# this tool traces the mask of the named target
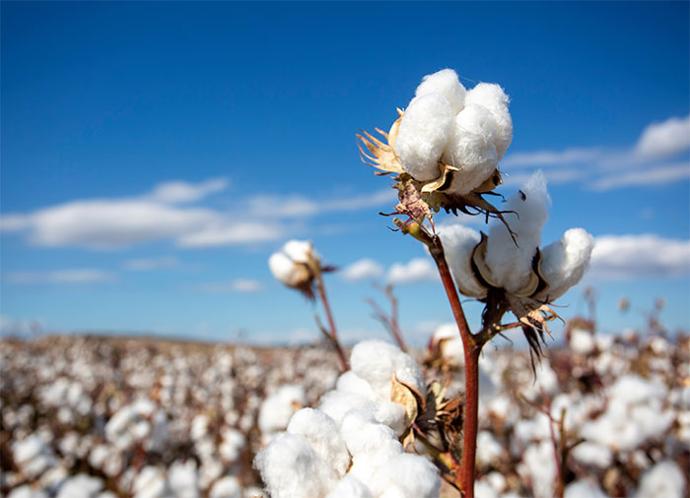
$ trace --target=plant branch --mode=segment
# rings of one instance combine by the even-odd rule
[[[349,370],[348,360],[337,336],[337,330],[327,295],[323,278],[322,273],[318,272],[315,277],[316,285],[329,326],[328,334],[332,344],[337,353],[340,367],[342,372]]]
[[[393,290],[393,285],[388,285],[384,288],[377,286],[386,296],[391,304],[391,309],[390,314],[386,314],[380,306],[372,299],[367,299],[367,303],[372,307],[374,313],[373,316],[386,328],[402,351],[408,352],[407,346],[403,338],[398,319],[398,302]]]

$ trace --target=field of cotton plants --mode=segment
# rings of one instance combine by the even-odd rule
[[[415,424],[435,426],[435,438],[405,437],[405,405],[390,401],[390,378],[406,379],[424,391],[431,380],[445,379],[429,391],[448,399],[462,399],[462,346],[451,323],[436,330],[428,349],[407,355],[391,345],[373,341],[358,344],[350,357],[352,370],[339,376],[336,355],[315,346],[296,349],[253,349],[248,347],[100,337],[45,337],[29,342],[4,340],[0,350],[2,421],[0,444],[3,495],[12,498],[200,497],[229,498],[266,496],[262,473],[273,497],[457,496],[457,491],[441,479],[429,456],[430,447],[447,448],[454,435],[443,429],[442,420],[453,420],[455,407],[415,415]],[[572,322],[568,328],[568,348],[551,351],[532,371],[529,353],[502,349],[486,350],[481,360],[476,496],[483,498],[554,497],[562,485],[565,497],[685,497],[690,461],[690,339],[684,336],[672,341],[660,335],[630,333],[623,337],[597,336],[586,321]]]

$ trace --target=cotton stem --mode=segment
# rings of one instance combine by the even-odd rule
[[[330,338],[338,357],[340,368],[342,372],[349,370],[348,360],[337,335],[337,329],[326,291],[321,271],[315,276],[316,285],[319,295],[326,317],[328,324],[328,331]]]

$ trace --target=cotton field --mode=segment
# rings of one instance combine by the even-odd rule
[[[47,337],[25,342],[4,339],[1,350],[2,398],[2,494],[11,498],[210,497],[215,498],[274,497],[417,497],[458,496],[457,491],[442,480],[429,455],[428,443],[403,437],[407,415],[405,403],[394,395],[393,377],[424,393],[431,379],[444,379],[445,397],[462,399],[462,346],[451,324],[437,329],[427,349],[413,352],[414,359],[392,345],[373,340],[358,344],[351,356],[352,370],[339,376],[337,355],[315,346],[296,349],[266,349],[147,340],[92,337]],[[569,348],[554,349],[536,365],[535,377],[528,352],[487,348],[480,361],[481,377],[476,494],[480,498],[554,497],[562,484],[566,498],[594,497],[675,498],[687,496],[687,476],[690,469],[690,340],[683,335],[672,341],[660,335],[614,337],[594,334],[586,322],[571,322],[567,330]]]

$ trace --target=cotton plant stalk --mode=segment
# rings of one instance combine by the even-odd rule
[[[483,346],[510,327],[521,329],[538,360],[549,322],[559,317],[549,305],[580,280],[589,262],[594,239],[580,228],[568,230],[560,240],[540,249],[541,231],[546,221],[550,202],[544,176],[538,172],[508,201],[506,209],[500,210],[488,201],[501,181],[499,165],[512,140],[513,125],[509,110],[509,98],[498,84],[480,83],[468,90],[461,84],[455,70],[445,69],[424,77],[406,109],[397,109],[397,117],[388,131],[376,130],[378,136],[365,132],[359,136],[362,158],[376,168],[379,175],[392,175],[399,201],[391,215],[398,230],[413,237],[425,245],[438,270],[464,348],[465,394],[462,416],[461,448],[451,452],[450,459],[436,458],[442,473],[446,470],[454,475],[454,482],[465,498],[474,498],[476,446],[478,427],[479,359]],[[453,225],[438,231],[433,218],[440,211],[478,215],[497,219],[486,235],[460,225]],[[483,302],[482,326],[475,334],[470,330],[460,298],[460,294]],[[511,311],[517,321],[503,324],[503,316]],[[419,432],[419,440],[424,442],[424,434]]]
[[[328,298],[324,281],[323,274],[334,270],[333,267],[323,265],[319,255],[314,249],[311,241],[290,240],[278,251],[272,254],[269,259],[269,267],[275,278],[287,287],[298,291],[308,299],[314,301],[318,297],[325,312],[328,328],[324,327],[317,318],[318,325],[325,338],[330,342],[337,354],[341,371],[345,371],[349,368],[346,355],[338,337],[336,324]]]

